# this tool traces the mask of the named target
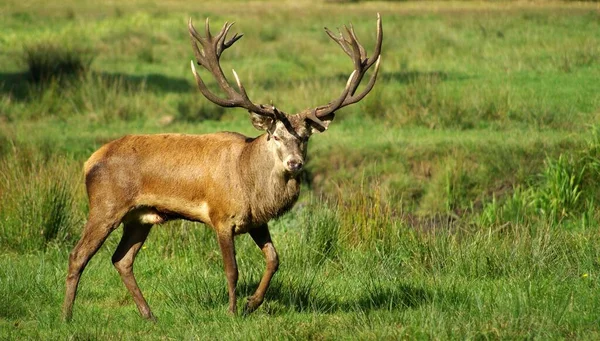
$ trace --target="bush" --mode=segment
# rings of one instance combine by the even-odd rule
[[[40,42],[33,43],[24,47],[23,56],[23,62],[26,64],[31,80],[37,83],[49,81],[55,79],[60,79],[67,77],[78,76],[88,71],[93,58],[89,50],[75,47],[62,43],[49,40]]]

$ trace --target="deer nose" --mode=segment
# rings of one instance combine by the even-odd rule
[[[297,172],[297,171],[301,170],[303,166],[303,162],[300,160],[296,160],[292,159],[287,161],[288,169],[291,171]]]

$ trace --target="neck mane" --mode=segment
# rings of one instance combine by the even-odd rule
[[[289,173],[285,171],[281,164],[273,152],[269,150],[267,134],[263,134],[249,142],[240,157],[240,167],[239,171],[247,198],[249,205],[253,223],[258,225],[266,223],[270,220],[283,214],[293,207],[298,197],[300,190],[300,180],[299,173],[293,176]]]

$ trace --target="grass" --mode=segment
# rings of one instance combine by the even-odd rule
[[[190,226],[182,225],[156,228],[136,267],[149,300],[160,320],[154,325],[140,321],[129,296],[108,260],[117,240],[113,237],[92,262],[82,283],[75,321],[69,326],[59,321],[64,263],[67,251],[58,248],[46,250],[41,258],[39,254],[4,254],[1,259],[3,272],[3,295],[10,298],[2,310],[4,335],[35,338],[55,335],[76,338],[128,338],[148,335],[177,338],[198,337],[258,338],[273,337],[310,338],[331,338],[342,335],[366,338],[393,337],[427,337],[440,338],[489,336],[511,338],[597,337],[597,319],[589,313],[598,309],[596,298],[599,249],[590,241],[599,236],[595,229],[574,232],[545,226],[530,228],[523,225],[449,234],[444,230],[422,234],[400,226],[394,231],[399,237],[394,250],[343,247],[334,254],[325,254],[300,242],[298,234],[314,233],[303,218],[299,217],[294,226],[286,226],[281,222],[275,224],[275,236],[284,264],[269,293],[268,301],[257,313],[245,318],[231,318],[225,312],[226,297],[220,260],[212,238],[196,229],[184,233],[197,243],[180,242],[175,253],[165,256],[163,248],[169,234],[181,235]],[[262,271],[262,258],[248,238],[241,237],[238,244],[242,274],[240,288],[241,294],[250,294]],[[18,275],[22,266],[30,270],[23,276]],[[27,309],[34,304],[38,309]]]
[[[523,3],[423,2],[239,2],[225,8],[218,2],[207,2],[197,9],[185,2],[105,4],[70,1],[53,4],[10,1],[1,5],[0,103],[0,297],[0,339],[126,339],[157,338],[190,339],[466,339],[598,339],[600,249],[598,245],[600,144],[597,122],[600,112],[600,16],[594,4],[552,2],[544,6]],[[305,186],[300,201],[290,213],[269,224],[282,264],[260,309],[248,317],[228,317],[225,277],[214,233],[201,225],[178,221],[155,227],[136,262],[137,279],[159,321],[155,325],[141,320],[130,297],[109,261],[122,232],[115,230],[84,273],[71,325],[59,321],[68,254],[78,239],[88,211],[81,171],[85,159],[103,143],[128,133],[236,131],[256,136],[243,110],[217,108],[199,96],[188,67],[192,55],[185,27],[188,16],[198,24],[208,15],[216,28],[225,20],[237,22],[233,29],[245,37],[223,55],[223,70],[236,69],[254,101],[275,104],[290,113],[327,102],[339,94],[352,63],[321,30],[352,22],[366,49],[373,48],[376,12],[381,12],[385,31],[381,75],[372,93],[360,103],[339,112],[329,131],[311,139]],[[263,256],[246,235],[236,239],[240,272],[239,309],[254,290],[264,270]]]

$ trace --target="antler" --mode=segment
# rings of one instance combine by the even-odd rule
[[[191,63],[191,67],[199,89],[206,98],[216,104],[225,107],[241,107],[258,114],[272,117],[276,117],[278,111],[273,106],[267,107],[267,106],[254,104],[249,98],[235,70],[232,70],[234,76],[239,90],[239,92],[234,89],[229,83],[223,72],[219,63],[220,57],[224,50],[230,47],[243,36],[236,33],[231,39],[227,40],[226,36],[234,23],[230,23],[226,22],[220,32],[215,36],[211,35],[208,17],[205,23],[205,37],[202,37],[196,30],[190,17],[188,24],[191,42],[198,65],[202,66],[214,76],[219,86],[228,97],[224,98],[219,97],[209,90],[195,68],[193,60]],[[198,43],[201,45],[202,49],[198,48]]]
[[[376,80],[380,63],[380,57],[383,36],[381,18],[378,12],[377,17],[377,41],[373,55],[368,59],[365,50],[359,42],[352,25],[344,27],[348,37],[338,30],[340,36],[336,36],[327,28],[325,28],[326,32],[335,42],[339,44],[345,53],[352,59],[354,66],[354,71],[352,72],[340,97],[326,105],[312,109],[307,113],[306,118],[311,120],[325,128],[326,126],[320,118],[324,117],[343,107],[357,102],[364,98],[372,89]],[[375,70],[365,88],[362,92],[356,94],[356,91],[366,72],[375,62]]]

